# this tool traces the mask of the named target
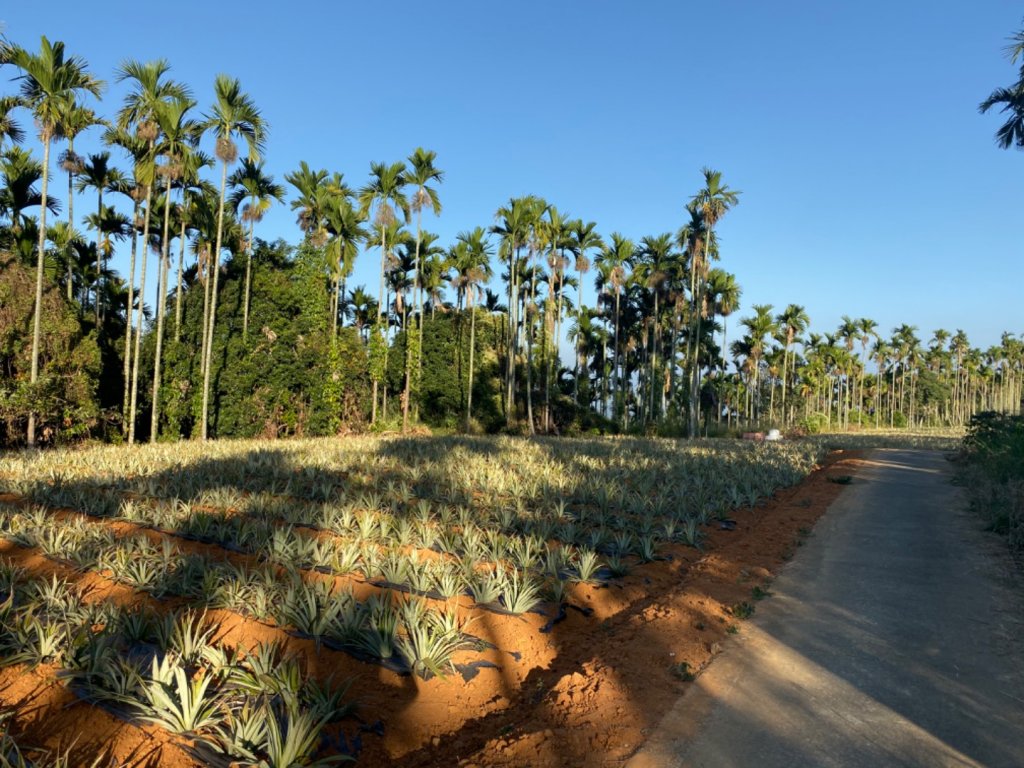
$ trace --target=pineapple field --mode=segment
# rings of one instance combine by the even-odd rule
[[[73,449],[0,457],[0,704],[4,709],[4,753],[32,765],[331,765],[348,760],[367,765],[470,764],[484,754],[488,765],[558,765],[599,747],[612,760],[634,750],[655,712],[678,688],[644,692],[645,680],[690,680],[768,591],[771,570],[788,557],[841,484],[817,476],[849,472],[850,454],[827,454],[827,437],[780,443],[635,439],[397,438],[362,437],[273,443],[240,441]],[[829,468],[805,480],[823,461]]]

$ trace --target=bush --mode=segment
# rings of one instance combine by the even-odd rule
[[[800,421],[799,428],[806,434],[816,434],[820,433],[826,429],[828,425],[828,419],[823,413],[812,413]]]
[[[971,498],[971,506],[985,517],[989,528],[1007,537],[1011,547],[1018,552],[1024,552],[1024,416],[990,412],[978,413],[972,418],[963,442],[963,454],[967,464],[960,476],[961,483],[967,487]]]
[[[0,380],[0,446],[19,445],[25,440],[29,410],[36,412],[38,442],[44,443],[83,437],[94,427],[100,414],[97,389],[101,366],[100,350],[93,333],[87,334],[59,287],[45,280],[42,304],[39,373],[36,385],[30,384],[32,333],[35,302],[35,271],[20,264],[9,254],[0,254],[0,368],[4,372]]]

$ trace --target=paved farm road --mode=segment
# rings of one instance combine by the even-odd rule
[[[886,449],[870,453],[868,462],[819,522],[812,537],[775,581],[772,597],[758,604],[757,613],[673,708],[627,768],[850,766],[1024,766],[1024,593],[1000,540],[980,530],[959,489],[949,484],[950,466],[940,453]]]

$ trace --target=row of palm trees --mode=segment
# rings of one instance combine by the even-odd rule
[[[972,348],[964,331],[935,330],[927,346],[922,343],[914,326],[903,324],[893,329],[890,339],[883,338],[874,319],[844,317],[835,332],[823,334],[808,332],[809,320],[803,308],[793,304],[774,316],[770,305],[753,305],[754,314],[740,321],[746,333],[730,347],[738,370],[733,377],[722,377],[716,386],[728,419],[734,415],[746,423],[791,426],[816,415],[824,419],[824,426],[913,426],[930,424],[965,425],[975,413],[985,410],[1020,412],[1024,377],[1024,341],[1004,332],[1000,345],[984,350]]]
[[[302,164],[283,178],[295,192],[290,204],[306,242],[326,254],[331,339],[349,318],[369,349],[372,389],[371,422],[386,414],[389,394],[385,374],[389,353],[404,355],[400,398],[404,430],[415,412],[421,378],[424,319],[440,310],[468,316],[470,335],[465,420],[472,421],[477,314],[488,313],[500,322],[501,399],[507,424],[548,432],[556,428],[556,403],[597,412],[624,428],[671,424],[680,432],[698,434],[702,414],[717,421],[791,425],[816,413],[835,424],[938,421],[961,423],[986,402],[1015,410],[1020,401],[1020,343],[1006,335],[999,350],[973,351],[962,334],[937,336],[925,350],[907,325],[883,342],[873,321],[846,318],[834,334],[810,334],[806,310],[793,304],[777,315],[765,304],[740,322],[744,334],[729,345],[728,319],[739,307],[741,290],[735,276],[711,264],[720,258],[716,227],[740,199],[715,170],[703,169],[703,184],[686,205],[686,222],[677,230],[633,240],[615,231],[605,238],[589,223],[536,196],[514,197],[496,210],[494,225],[461,231],[447,249],[423,225],[422,212],[442,213],[439,187],[445,178],[434,152],[419,147],[403,162],[371,164],[369,182],[354,190],[340,174]],[[67,298],[102,331],[112,316],[123,315],[123,415],[127,440],[134,443],[140,402],[140,366],[149,250],[158,257],[150,422],[150,439],[159,435],[162,350],[173,303],[174,342],[180,343],[184,291],[202,291],[200,437],[208,438],[213,344],[222,258],[245,259],[242,338],[248,340],[255,226],[287,190],[264,170],[267,123],[235,78],[217,76],[211,104],[201,115],[188,87],[171,79],[167,62],[125,62],[115,76],[130,89],[114,119],[108,123],[82,102],[103,90],[81,59],[65,56],[64,45],[43,39],[38,53],[4,42],[0,62],[17,68],[20,92],[0,99],[0,210],[23,257],[34,249],[37,271],[31,381],[38,379],[39,311],[44,279],[65,282]],[[48,226],[47,215],[61,211],[44,174],[54,140],[67,141],[59,166],[68,176],[68,220]],[[346,285],[361,251],[379,248],[378,294]],[[73,140],[92,127],[102,129],[104,144],[125,154],[131,170],[119,171],[107,150],[80,158]],[[97,208],[82,219],[95,235],[91,243],[77,230],[71,201],[75,192],[96,192]],[[42,163],[18,145],[26,138],[16,118],[18,108],[28,110],[40,131]],[[106,267],[116,242],[130,242],[129,274],[123,282]],[[494,257],[503,272],[504,298],[484,288],[494,275]],[[584,305],[583,283],[593,267],[597,294],[593,307]],[[171,291],[171,240],[178,238],[176,286]],[[129,203],[131,214],[119,213],[104,195],[119,195]],[[196,258],[196,279],[190,283],[184,267],[187,248]],[[202,177],[219,160],[219,185]],[[28,443],[35,443],[35,419],[29,415]],[[201,149],[203,140],[213,140],[212,156]]]
[[[129,314],[124,344],[124,394],[128,442],[134,442],[138,404],[140,346],[144,328],[144,302],[147,262],[154,211],[162,210],[157,295],[156,353],[153,380],[151,434],[155,437],[159,420],[160,370],[168,280],[172,193],[178,192],[182,233],[187,225],[187,196],[202,185],[197,172],[211,161],[197,149],[204,133],[215,138],[215,155],[221,162],[221,182],[217,205],[217,222],[212,249],[200,243],[206,296],[201,356],[203,376],[201,435],[207,438],[212,340],[216,315],[220,257],[224,240],[228,169],[238,158],[237,138],[247,145],[250,164],[257,161],[265,140],[266,126],[252,99],[242,91],[238,80],[222,75],[215,79],[213,104],[205,115],[197,116],[189,88],[168,78],[169,66],[163,59],[146,63],[128,61],[117,70],[116,80],[129,82],[131,88],[113,122],[102,121],[81,101],[85,96],[100,97],[104,84],[90,74],[83,59],[65,54],[63,43],[42,38],[38,54],[6,40],[0,49],[0,64],[16,67],[20,93],[5,99],[3,123],[9,126],[5,138],[18,141],[21,131],[10,115],[18,106],[28,110],[35,121],[43,147],[37,250],[36,307],[33,324],[31,383],[38,381],[39,340],[47,236],[46,214],[51,208],[48,185],[51,144],[55,138],[69,142],[61,163],[69,173],[67,239],[74,239],[73,190],[76,175],[81,173],[80,188],[95,187],[98,193],[95,252],[108,257],[112,239],[128,236],[132,242],[126,306]],[[101,153],[84,162],[74,153],[73,140],[83,130],[95,124],[106,127],[106,143],[124,148],[134,163],[130,179],[109,166],[109,154]],[[103,191],[126,191],[133,200],[133,215],[127,234],[123,219],[103,207]],[[137,300],[135,293],[135,272],[140,214],[142,242]],[[28,413],[27,443],[35,446],[35,412]],[[98,284],[94,292],[94,311],[98,323],[103,310]],[[68,298],[72,298],[74,280],[68,258]],[[255,218],[259,213],[249,205],[245,211]],[[102,264],[97,264],[97,279],[103,274]],[[153,199],[162,189],[163,201]]]

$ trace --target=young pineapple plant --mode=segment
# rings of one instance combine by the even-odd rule
[[[454,669],[452,658],[456,652],[468,644],[455,611],[438,611],[429,607],[421,599],[413,598],[402,603],[399,608],[402,630],[396,639],[396,646],[411,672],[425,679],[434,676],[444,677],[445,673]]]
[[[201,668],[192,676],[176,655],[168,654],[161,660],[153,659],[150,673],[143,681],[138,709],[143,720],[154,723],[174,733],[195,733],[211,728],[224,720],[224,703],[221,696],[213,686],[215,678],[205,669]]]

